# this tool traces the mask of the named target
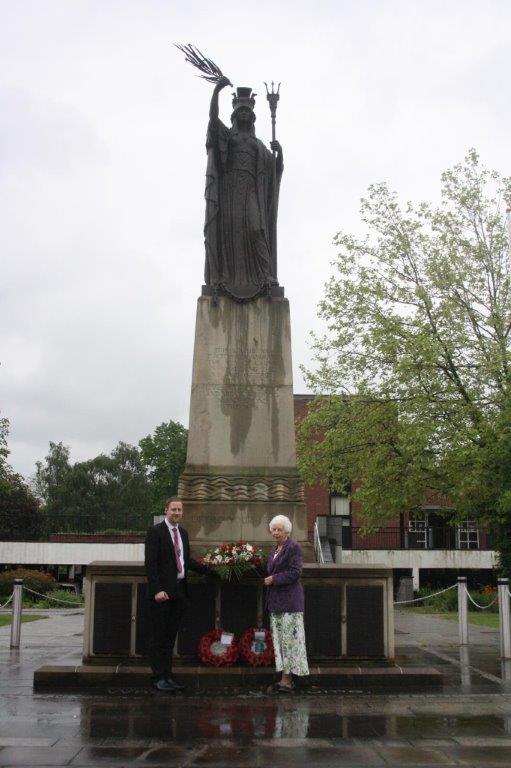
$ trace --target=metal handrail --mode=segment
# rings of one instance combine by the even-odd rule
[[[316,560],[320,563],[324,563],[324,557],[321,543],[317,521],[315,521],[314,526],[314,545],[316,556]]]

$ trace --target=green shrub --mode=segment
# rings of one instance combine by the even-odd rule
[[[4,598],[8,598],[12,592],[13,588],[14,579],[17,578],[23,579],[25,587],[41,593],[45,594],[57,588],[57,581],[49,572],[23,568],[18,569],[5,571],[0,574],[0,601]]]
[[[477,591],[469,590],[470,594],[474,601],[480,605],[487,606],[495,600],[496,594],[496,590],[490,591],[486,588],[483,590]],[[498,613],[499,611],[498,600],[491,607],[484,610],[478,608],[468,599],[468,610],[470,611],[483,613]]]
[[[422,606],[429,609],[433,612],[454,612],[458,610],[458,590],[455,588],[448,591],[430,598],[423,600],[419,603],[415,603],[410,607],[417,606]],[[470,594],[476,603],[485,606],[490,604],[495,599],[496,593],[487,588],[479,591],[469,590]],[[418,597],[427,597],[440,590],[425,587],[420,589],[419,588]],[[498,601],[490,608],[484,609],[484,613],[498,613]],[[481,612],[483,610],[478,608],[468,599],[468,611]]]
[[[436,596],[423,600],[419,603],[411,604],[414,605],[423,606],[430,609],[433,612],[442,612],[457,611],[458,607],[457,593],[457,589],[452,589]],[[427,597],[439,591],[438,589],[432,589],[428,587],[419,588],[418,597]]]

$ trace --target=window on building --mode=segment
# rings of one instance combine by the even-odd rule
[[[458,544],[458,549],[479,549],[479,531],[474,520],[466,520],[459,524],[457,532]]]
[[[332,494],[330,498],[330,516],[327,520],[327,526],[328,536],[336,541],[337,544],[349,549],[352,545],[350,507],[350,498],[346,495],[342,495]]]
[[[409,520],[409,546],[412,548],[422,548],[426,549],[428,545],[428,520],[427,513],[421,517],[416,517]]]
[[[330,500],[330,514],[338,516],[347,516],[349,519],[350,513],[350,501],[349,496],[343,495],[331,495]]]

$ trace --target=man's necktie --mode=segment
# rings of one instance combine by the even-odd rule
[[[173,540],[174,548],[176,559],[177,569],[178,573],[181,573],[183,569],[181,562],[181,552],[179,544],[178,532],[177,527],[173,527]]]

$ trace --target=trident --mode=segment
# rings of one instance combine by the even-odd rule
[[[272,129],[272,142],[276,141],[276,117],[277,105],[280,97],[279,95],[281,82],[279,83],[275,92],[275,83],[271,81],[271,92],[266,81],[265,84],[271,117]],[[277,192],[276,183],[276,151],[272,149],[273,157],[273,211],[275,216],[276,206],[276,196]],[[272,246],[273,254],[273,263],[272,268],[274,277],[277,277],[277,254],[276,231],[276,221],[273,228],[274,234]]]

